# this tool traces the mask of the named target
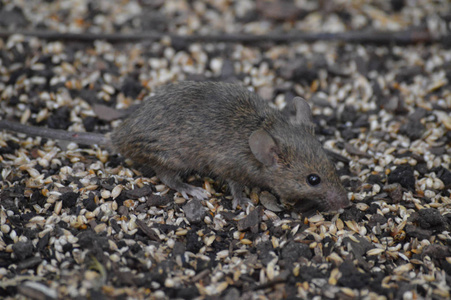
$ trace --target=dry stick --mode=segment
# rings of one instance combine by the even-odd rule
[[[159,40],[165,37],[169,37],[174,41],[189,43],[198,42],[218,42],[241,43],[260,43],[265,42],[286,43],[304,41],[304,42],[327,41],[340,41],[348,43],[394,44],[409,44],[422,43],[449,42],[451,35],[441,36],[433,36],[426,30],[410,30],[395,32],[367,31],[353,31],[337,33],[311,33],[303,32],[281,33],[273,33],[261,35],[243,34],[226,34],[222,33],[215,35],[183,35],[168,34],[157,32],[115,33],[64,33],[49,31],[10,31],[0,30],[0,38],[7,38],[14,34],[20,34],[48,40],[62,40],[67,41],[90,42],[97,40],[105,40],[112,43],[134,42],[145,40]]]

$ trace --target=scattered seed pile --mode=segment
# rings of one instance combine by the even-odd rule
[[[121,110],[139,103],[158,86],[179,80],[213,80],[241,82],[282,110],[296,94],[304,97],[312,103],[317,135],[326,148],[336,153],[333,157],[353,205],[341,214],[319,214],[311,216],[272,212],[259,204],[260,190],[247,190],[256,206],[232,210],[229,194],[224,186],[210,178],[193,177],[186,179],[210,191],[213,196],[207,202],[187,201],[152,178],[143,177],[118,155],[96,147],[87,147],[0,131],[0,223],[0,298],[142,299],[149,297],[157,299],[278,299],[282,298],[355,299],[449,299],[451,283],[451,173],[449,169],[451,148],[451,50],[442,44],[401,46],[345,44],[338,42],[294,43],[290,44],[178,43],[165,37],[161,41],[114,44],[107,42],[50,41],[22,35],[13,35],[0,40],[0,118],[19,120],[23,123],[75,131],[110,132],[120,121],[106,121],[93,113],[92,105],[101,103]],[[179,34],[245,33],[260,34],[298,30],[314,32],[334,32],[365,29],[398,31],[413,27],[426,29],[435,34],[449,33],[451,24],[450,3],[446,1],[267,1],[158,1],[58,0],[54,1],[5,1],[0,4],[0,29],[5,30],[48,30],[62,32],[115,32],[128,33],[154,30]]]

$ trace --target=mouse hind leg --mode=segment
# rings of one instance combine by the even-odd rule
[[[193,186],[189,184],[183,182],[178,172],[172,170],[160,168],[154,168],[157,177],[167,186],[175,190],[181,194],[185,199],[188,199],[188,194],[195,198],[199,200],[203,200],[208,199],[211,195],[209,192],[202,188]]]

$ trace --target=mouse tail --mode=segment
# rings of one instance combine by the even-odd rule
[[[4,120],[0,120],[0,130],[6,130],[26,134],[30,136],[38,136],[46,138],[51,139],[63,140],[85,145],[93,145],[95,144],[105,146],[109,146],[110,143],[108,137],[102,134],[97,133],[85,132],[73,132],[57,129],[53,129],[44,127],[34,126],[25,125],[18,122]]]

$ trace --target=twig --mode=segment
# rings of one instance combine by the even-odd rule
[[[239,43],[264,43],[268,42],[281,43],[327,41],[339,41],[349,43],[376,44],[404,44],[427,43],[448,43],[451,39],[451,34],[443,36],[433,36],[426,30],[410,30],[395,32],[367,31],[353,31],[337,33],[311,33],[298,31],[289,33],[271,33],[262,35],[240,34],[185,35],[186,36],[156,32],[116,33],[63,33],[51,31],[30,31],[26,30],[20,31],[12,31],[0,30],[0,38],[7,38],[14,34],[21,34],[27,36],[33,36],[41,39],[86,42],[92,42],[96,40],[105,40],[111,43],[121,43],[134,42],[146,40],[153,41],[168,37],[175,41],[183,43],[204,42],[216,42]]]

